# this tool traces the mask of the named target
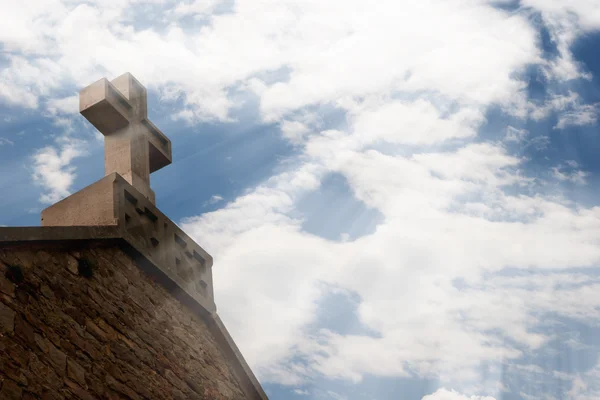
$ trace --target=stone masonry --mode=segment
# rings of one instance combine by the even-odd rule
[[[87,245],[69,251],[46,245],[38,249],[4,248],[0,252],[0,399],[181,399],[243,399],[247,398],[220,347],[204,321],[189,309],[183,306],[164,288],[140,270],[128,255],[115,246],[91,248]],[[86,273],[85,264],[92,270]]]

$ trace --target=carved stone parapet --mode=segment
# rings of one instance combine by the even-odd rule
[[[210,313],[216,312],[212,278],[213,258],[172,221],[161,212],[142,194],[117,173],[113,173],[42,211],[42,226],[116,226],[122,238],[157,266],[182,289],[195,299]]]

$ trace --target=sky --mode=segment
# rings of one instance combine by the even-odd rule
[[[39,225],[39,211],[103,177],[103,137],[78,112],[78,90],[104,77],[111,79],[130,71],[148,90],[149,119],[172,140],[173,164],[151,175],[158,207],[213,256],[215,295],[219,314],[271,399],[390,399],[427,400],[600,399],[600,146],[600,3],[596,0],[377,0],[87,0],[0,0],[0,226]]]

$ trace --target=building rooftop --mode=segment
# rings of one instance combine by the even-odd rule
[[[41,216],[41,227],[0,227],[0,248],[22,247],[31,248],[52,246],[56,247],[117,245],[135,260],[137,265],[168,289],[174,296],[204,319],[248,390],[253,393],[253,398],[268,398],[218,316],[214,297],[212,273],[213,259],[208,253],[156,207],[154,193],[150,187],[150,174],[172,162],[171,141],[147,119],[146,89],[130,74],[126,73],[111,81],[103,78],[80,91],[80,113],[105,136],[105,177],[43,210]]]

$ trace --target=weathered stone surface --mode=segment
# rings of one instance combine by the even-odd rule
[[[10,380],[5,380],[2,385],[2,389],[0,391],[0,398],[4,400],[20,400],[22,396],[22,389],[14,382]]]
[[[75,275],[79,274],[78,273],[78,262],[76,258],[70,255],[67,255],[67,260],[66,267],[68,271]]]
[[[56,391],[62,386],[62,380],[55,371],[54,368],[44,363],[36,356],[32,354],[28,368],[27,375],[29,378],[28,389],[35,393],[40,393],[44,391],[44,388]]]
[[[11,308],[4,304],[0,302],[0,333],[12,333],[14,330],[14,324],[15,312]]]
[[[0,399],[154,399],[225,399],[240,400],[248,398],[205,322],[166,291],[164,287],[149,278],[117,248],[79,249],[77,255],[97,261],[97,273],[87,280],[69,268],[74,252],[49,248],[29,255],[27,250],[3,250],[0,254],[0,263],[8,264],[14,260],[28,260],[24,283],[19,285],[14,298],[8,295],[0,296],[0,377],[3,383],[0,389]],[[152,308],[146,311],[141,305]]]
[[[71,379],[79,384],[79,385],[84,386],[86,385],[85,378],[85,372],[82,366],[81,366],[74,360],[69,358],[67,361],[67,376]]]
[[[60,375],[64,375],[66,372],[66,363],[67,357],[62,351],[58,349],[51,343],[49,345],[49,351],[48,355],[49,361],[55,368],[56,372]]]
[[[22,341],[26,345],[35,345],[35,333],[33,328],[22,316],[17,316],[15,322],[15,331],[16,337]]]
[[[6,272],[6,268],[0,268],[0,293],[2,293],[10,297],[14,297],[15,295],[15,285],[6,278],[5,274]]]
[[[76,397],[77,398],[83,400],[94,400],[94,397],[88,392],[87,391],[80,387],[75,383],[67,379],[66,381],[65,379],[65,384],[68,388]]]
[[[22,373],[21,368],[15,361],[11,359],[0,359],[0,368],[4,371],[6,376],[12,380],[22,385],[26,385],[28,382],[27,377]]]
[[[53,292],[50,288],[50,287],[46,285],[42,285],[40,290],[43,296],[49,299],[54,299],[54,297],[55,297]]]
[[[88,332],[89,332],[98,339],[103,342],[107,340],[107,338],[106,333],[99,328],[92,320],[88,319],[86,321],[86,328]]]

